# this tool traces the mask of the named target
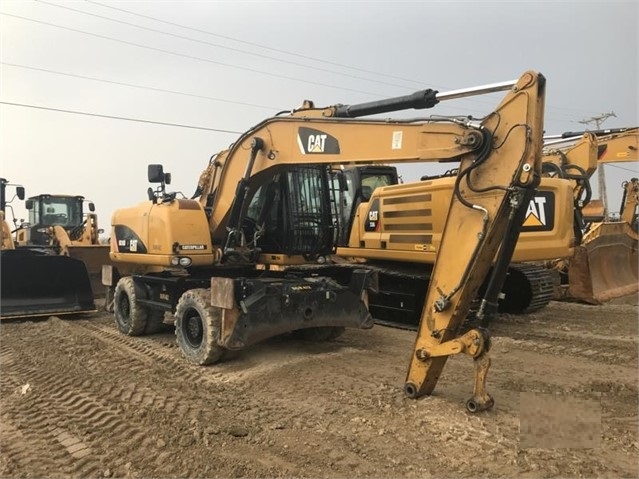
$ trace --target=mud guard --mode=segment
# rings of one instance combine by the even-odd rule
[[[565,299],[577,300],[592,304],[600,304],[609,300],[639,292],[638,257],[638,250],[639,236],[626,222],[607,222],[597,224],[587,235],[584,239],[584,244],[576,248],[574,256],[570,259],[568,269],[568,288]]]
[[[0,252],[0,318],[4,319],[80,313],[96,311],[90,282],[86,267],[82,261],[64,256],[53,255],[31,250],[13,249]]]

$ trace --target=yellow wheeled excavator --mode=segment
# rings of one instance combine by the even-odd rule
[[[2,250],[0,254],[0,319],[6,319],[92,312],[96,310],[87,271],[83,262],[73,258],[51,254],[46,250],[20,246],[14,239],[5,218],[6,208],[10,208],[6,199],[6,188],[10,185],[6,179],[0,178],[0,213],[2,217]],[[16,186],[16,195],[20,200],[24,199],[24,187]]]
[[[559,167],[560,176],[575,182],[576,199],[584,192],[580,202],[583,214],[576,222],[583,229],[576,232],[577,244],[571,256],[558,258],[550,263],[551,267],[560,273],[560,283],[553,298],[598,304],[639,291],[637,252],[639,245],[637,232],[632,228],[634,209],[632,202],[636,196],[634,180],[625,183],[621,208],[625,212],[617,222],[607,218],[602,199],[592,201],[589,181],[594,172],[605,163],[639,161],[639,127],[586,132],[564,133],[559,140],[547,142],[544,156],[545,164]]]
[[[166,190],[167,176],[160,165],[149,165],[149,181],[160,184],[141,205],[115,211],[112,218],[111,253],[112,266],[104,268],[103,281],[114,290],[114,314],[117,326],[125,334],[140,335],[169,311],[174,315],[177,344],[185,357],[192,363],[204,365],[221,360],[227,350],[238,350],[273,335],[290,332],[321,341],[337,337],[345,327],[370,328],[374,324],[368,309],[368,290],[376,290],[376,275],[367,269],[325,263],[325,257],[334,252],[340,229],[340,197],[348,183],[330,167],[337,165],[380,164],[426,161],[458,162],[458,170],[437,256],[428,287],[404,389],[406,396],[413,398],[432,393],[448,357],[459,352],[473,357],[476,366],[474,391],[466,406],[472,412],[491,408],[494,402],[485,389],[490,341],[486,328],[461,328],[482,283],[492,269],[476,317],[493,314],[528,206],[540,181],[545,85],[544,76],[530,70],[514,81],[442,93],[429,89],[407,96],[354,105],[340,105],[318,108],[308,101],[301,108],[266,119],[240,136],[229,148],[212,157],[191,200]],[[413,119],[366,119],[361,117],[408,109],[430,108],[447,99],[508,90],[506,96],[494,111],[481,120],[464,117],[428,117]]]
[[[46,250],[53,254],[66,256],[77,259],[83,262],[88,270],[94,297],[104,296],[104,290],[102,286],[101,277],[102,266],[109,263],[109,245],[100,243],[99,234],[104,231],[99,229],[97,216],[94,203],[78,195],[41,194],[27,198],[25,206],[29,214],[29,221],[18,228],[15,233],[18,248],[22,247]],[[88,212],[84,209],[85,203],[88,208]]]

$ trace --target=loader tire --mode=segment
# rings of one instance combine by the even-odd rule
[[[138,297],[143,297],[143,292],[135,284],[131,277],[123,277],[118,282],[115,289],[113,306],[116,323],[118,328],[121,332],[130,336],[136,336],[143,335],[147,326],[148,314],[147,308],[137,303]]]
[[[342,335],[345,331],[345,327],[316,327],[312,328],[309,328],[297,330],[293,332],[293,336],[297,339],[314,342],[325,342],[333,340]]]
[[[226,350],[217,344],[221,325],[221,309],[210,305],[210,289],[193,289],[185,292],[181,297],[177,305],[175,315],[175,331],[177,344],[188,361],[197,365],[206,365],[215,363],[221,359]]]

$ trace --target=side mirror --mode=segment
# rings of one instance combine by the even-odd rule
[[[338,179],[339,190],[343,192],[348,191],[348,183],[344,174],[342,171],[337,171],[336,173],[337,181]]]
[[[165,175],[163,171],[163,166],[159,164],[149,164],[148,167],[148,181],[151,183],[161,183],[165,181]]]
[[[168,185],[169,184],[171,183],[171,174],[169,173],[165,173],[164,176],[164,183]]]
[[[20,200],[24,200],[25,196],[25,188],[22,186],[17,186],[16,188],[16,192],[17,196]]]
[[[25,201],[25,208],[29,210],[33,209],[34,205],[34,201],[31,199],[29,199]]]
[[[89,202],[88,206],[89,210],[89,211],[94,212],[95,210],[95,206],[93,202]]]

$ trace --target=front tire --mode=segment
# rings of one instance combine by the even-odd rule
[[[143,335],[147,326],[148,312],[146,308],[137,303],[137,299],[143,297],[144,294],[140,287],[136,285],[131,277],[123,277],[118,282],[115,289],[113,306],[116,323],[118,328],[121,332],[130,336],[136,336]]]
[[[176,308],[175,334],[177,343],[186,359],[193,364],[202,365],[212,364],[220,360],[226,349],[217,344],[221,325],[221,309],[210,305],[210,289],[194,289],[185,292],[181,297]]]

